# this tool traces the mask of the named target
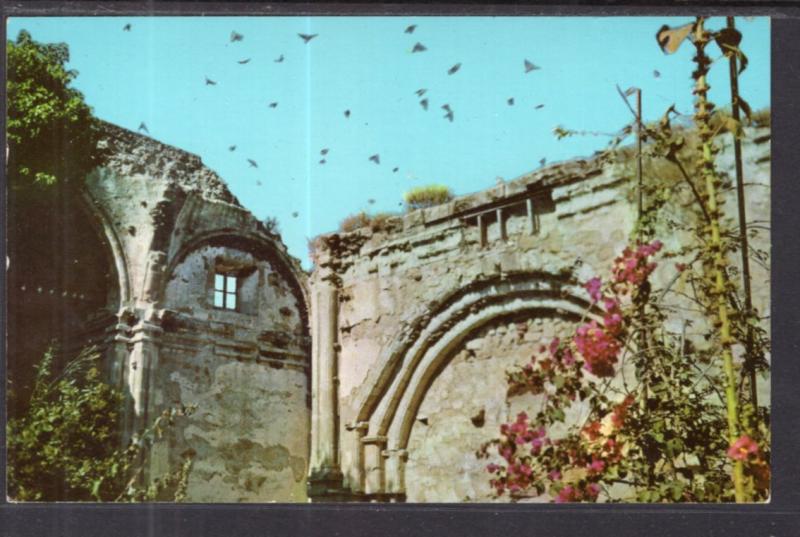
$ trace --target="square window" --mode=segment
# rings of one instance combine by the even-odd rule
[[[237,298],[238,276],[226,273],[216,273],[214,281],[214,307],[229,310],[236,310],[237,306]]]

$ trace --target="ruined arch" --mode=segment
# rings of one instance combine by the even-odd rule
[[[403,458],[418,410],[436,376],[452,358],[454,349],[473,334],[490,324],[505,317],[522,315],[535,316],[559,316],[577,322],[591,305],[583,297],[586,293],[574,282],[560,275],[541,273],[521,273],[494,277],[473,282],[446,297],[428,312],[422,315],[391,344],[383,359],[384,368],[374,387],[360,407],[359,421],[365,424],[365,436],[372,441],[377,438],[386,454],[395,454],[377,468],[367,468],[362,459],[360,472],[371,482],[366,491],[402,496],[405,492],[405,473]],[[597,312],[590,312],[590,317],[594,317]]]

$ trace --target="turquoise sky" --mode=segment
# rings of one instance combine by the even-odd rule
[[[144,121],[152,137],[196,154],[227,181],[235,195],[258,217],[277,216],[288,249],[308,266],[306,238],[336,229],[343,216],[360,211],[399,211],[403,192],[414,186],[441,182],[460,195],[494,185],[497,177],[511,179],[538,167],[543,157],[548,163],[591,154],[609,139],[589,136],[557,141],[551,132],[556,125],[587,131],[613,132],[632,119],[614,86],[641,86],[646,119],[656,119],[673,102],[681,112],[691,112],[691,45],[670,56],[662,54],[653,35],[660,26],[686,23],[690,18],[510,17],[402,17],[315,17],[9,18],[8,38],[12,40],[23,27],[39,42],[67,42],[71,53],[69,67],[80,72],[75,84],[100,118],[134,130]],[[741,93],[755,109],[770,105],[770,35],[768,18],[736,19],[744,36],[741,46],[751,61],[740,80]],[[727,60],[720,59],[711,70],[711,98],[720,105],[729,101]],[[423,109],[414,91],[426,88],[430,109]],[[542,68],[526,74],[522,65],[526,58]],[[442,104],[450,104],[455,121],[445,120]],[[320,34],[305,45],[297,33]],[[722,17],[709,20],[711,29],[725,25]],[[428,48],[423,53],[410,52],[417,41]],[[448,68],[461,62],[458,72],[448,76]],[[418,25],[413,34],[403,32],[411,24]],[[232,30],[244,38],[231,43]],[[379,153],[379,166],[367,159]],[[319,162],[326,147],[325,165]],[[218,84],[206,85],[206,76]]]

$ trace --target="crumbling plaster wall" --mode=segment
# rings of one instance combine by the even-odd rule
[[[334,440],[344,488],[373,498],[436,501],[487,499],[486,474],[474,458],[475,447],[496,434],[497,424],[511,413],[505,401],[505,377],[499,373],[530,358],[529,345],[499,344],[484,350],[495,358],[467,360],[464,350],[489,333],[502,331],[509,311],[529,322],[545,322],[577,312],[587,297],[579,285],[594,275],[607,276],[613,260],[626,245],[636,219],[632,169],[621,165],[603,166],[594,161],[579,160],[556,165],[433,208],[414,211],[390,221],[387,229],[376,231],[366,227],[350,233],[322,236],[317,242],[316,267],[310,289],[335,288],[338,305],[334,316],[315,312],[311,335],[321,331],[315,323],[335,322],[336,340],[329,348],[336,363],[337,403],[330,415],[339,421]],[[754,248],[769,251],[769,130],[749,130],[744,153],[749,222],[767,222],[750,243]],[[754,303],[761,315],[769,315],[769,272],[753,262]],[[732,142],[727,138],[717,161],[724,178],[733,179]],[[654,276],[657,285],[663,285],[675,275],[674,260],[663,260]],[[474,427],[469,418],[479,405],[492,409],[483,428]],[[661,239],[668,249],[678,248],[685,237],[667,233]],[[726,214],[736,215],[735,191],[729,191]],[[425,433],[417,417],[424,412],[432,432]],[[768,397],[768,382],[761,382],[762,397]],[[493,304],[499,295],[509,298],[499,306]],[[693,328],[700,337],[705,328],[698,323]],[[532,218],[525,204],[529,198],[532,204]],[[326,420],[324,404],[318,419]],[[500,208],[504,231],[496,216]],[[550,341],[542,332],[540,343]]]
[[[278,236],[272,235],[236,200],[219,177],[204,166],[198,157],[109,124],[100,147],[104,154],[103,162],[86,180],[86,195],[111,245],[120,273],[121,305],[116,326],[106,335],[112,378],[130,397],[126,436],[151,422],[162,410],[175,405],[197,405],[196,413],[178,419],[170,432],[168,443],[156,449],[150,471],[154,477],[173,467],[184,453],[195,452],[195,464],[189,480],[188,501],[304,501],[309,444],[309,345],[305,277],[296,259],[290,257]],[[213,308],[213,277],[219,262],[242,269],[237,312]]]

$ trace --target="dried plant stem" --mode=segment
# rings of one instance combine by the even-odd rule
[[[696,54],[694,58],[697,68],[693,75],[695,79],[695,110],[694,119],[698,129],[702,153],[699,166],[705,185],[710,220],[706,229],[708,234],[707,251],[710,255],[705,264],[705,276],[714,305],[711,309],[718,330],[725,377],[725,388],[729,444],[734,443],[739,435],[738,399],[736,377],[733,364],[731,328],[726,297],[729,286],[728,276],[725,270],[726,260],[720,233],[720,206],[722,202],[718,190],[720,180],[715,171],[713,137],[709,121],[714,105],[707,100],[708,85],[706,76],[711,63],[704,50],[710,39],[710,34],[704,30],[704,17],[698,17],[694,30],[694,44],[696,48]],[[736,459],[733,466],[733,477],[736,503],[748,501],[744,481],[743,463]]]

